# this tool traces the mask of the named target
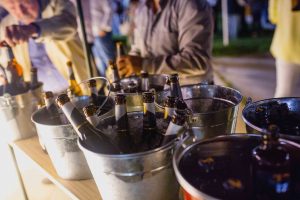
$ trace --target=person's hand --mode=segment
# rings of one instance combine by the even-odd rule
[[[4,40],[9,46],[13,47],[19,44],[26,42],[32,37],[36,35],[37,35],[38,32],[37,27],[31,24],[29,25],[12,25],[5,28],[5,33]]]
[[[120,58],[117,58],[117,65],[120,77],[127,77],[133,74],[139,74],[142,69],[142,64],[143,60],[141,57],[137,56],[132,56],[128,55]]]
[[[99,37],[104,37],[108,34],[107,33],[106,31],[99,31]]]

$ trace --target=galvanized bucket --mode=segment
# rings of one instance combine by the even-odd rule
[[[200,84],[196,85],[190,85],[181,87],[183,98],[188,106],[192,113],[189,118],[189,124],[195,136],[199,139],[204,139],[211,138],[217,136],[221,134],[229,134],[235,131],[236,123],[238,115],[239,104],[241,103],[243,97],[240,92],[234,89],[226,87],[215,85],[207,85]],[[158,93],[157,92],[156,105],[162,109],[165,107],[163,105],[165,100],[170,94],[170,90],[166,90]],[[221,102],[222,104],[214,103],[214,101]],[[226,103],[226,106],[222,106],[223,103]]]
[[[14,96],[6,95],[0,97],[0,125],[2,129],[1,134],[2,132],[2,138],[7,142],[11,142],[22,139],[28,138],[36,135],[36,130],[33,123],[30,121],[32,113],[36,110],[38,105],[41,101],[42,88],[42,84],[38,88],[32,91],[30,89],[28,92]]]
[[[242,115],[242,117],[246,125],[246,129],[247,133],[252,133],[261,134],[265,132],[265,127],[263,127],[255,123],[255,118],[257,117],[256,110],[259,106],[260,107],[268,106],[275,103],[282,104],[287,104],[289,112],[295,115],[300,116],[300,98],[298,97],[287,97],[283,98],[275,98],[267,99],[255,102],[251,102],[251,100],[248,101],[247,104],[243,110]],[[298,143],[300,143],[300,135],[289,133],[291,132],[282,132],[282,129],[280,133],[280,137],[294,141]],[[297,126],[300,128],[300,124]],[[300,134],[300,130],[298,131]]]
[[[73,180],[88,179],[92,177],[91,173],[89,169],[85,158],[82,152],[79,148],[77,144],[77,139],[78,137],[74,129],[71,124],[53,124],[53,121],[59,121],[49,117],[49,113],[46,107],[43,107],[32,114],[32,118],[31,118],[35,125],[41,142],[45,147],[49,155],[55,169],[57,173],[60,177],[64,179]],[[77,106],[83,106],[88,105],[89,101],[89,96],[83,96],[76,100],[73,100]]]
[[[248,134],[234,134],[221,136],[211,139],[199,141],[188,146],[184,145],[184,140],[182,143],[178,143],[173,159],[173,166],[178,180],[183,190],[183,196],[184,200],[207,200],[230,199],[241,199],[250,200],[255,199],[253,196],[254,191],[252,189],[251,182],[246,181],[247,179],[252,177],[250,168],[251,166],[251,150],[261,144],[261,136]],[[299,169],[300,165],[300,159],[299,155],[300,151],[300,145],[291,141],[283,139],[280,139],[280,143],[289,151],[293,164],[292,168],[294,185],[299,185],[300,183]],[[211,170],[218,169],[219,171],[218,175],[211,176],[200,171],[200,166],[199,162],[208,158],[212,159],[216,158],[216,163],[222,163],[219,158],[224,156],[227,157],[226,163],[215,167]],[[227,178],[244,179],[241,181],[243,192],[242,196],[236,197],[236,191],[225,188],[224,183]],[[299,189],[298,191],[296,186],[294,195],[292,199],[299,199],[300,195]],[[203,180],[205,180],[209,185],[205,187]],[[184,165],[184,162],[187,162],[187,158],[189,158],[188,165]],[[196,168],[199,173],[193,173]],[[226,195],[226,197],[221,197],[222,195]]]
[[[122,199],[139,200],[177,200],[179,187],[172,166],[172,159],[175,141],[172,141],[161,147],[156,149],[144,152],[138,153],[118,155],[111,155],[95,153],[87,146],[79,140],[79,146],[84,153],[94,178],[103,200],[118,200]],[[100,128],[108,135],[116,134],[116,130],[114,126],[114,116],[102,120],[103,125],[97,126]],[[141,127],[142,114],[140,111],[135,113],[129,113],[128,115],[130,127],[134,124],[139,128]]]

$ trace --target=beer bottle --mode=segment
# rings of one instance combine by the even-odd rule
[[[134,81],[130,81],[128,85],[128,92],[131,93],[137,93],[138,91],[138,86]]]
[[[45,107],[46,106],[48,112],[51,119],[51,122],[57,125],[58,124],[68,124],[68,121],[65,116],[62,112],[57,106],[55,103],[54,96],[54,95],[51,91],[46,91],[44,94]]]
[[[143,95],[143,106],[144,110],[143,121],[143,125],[144,129],[156,129],[156,116],[154,100],[154,94],[151,92],[144,92]]]
[[[275,125],[270,125],[266,134],[263,135],[263,140],[262,144],[252,150],[253,166],[252,172],[253,174],[253,182],[255,194],[257,200],[269,200],[288,199],[290,198],[291,180],[291,164],[290,155],[286,148],[279,142],[279,128]]]
[[[184,126],[186,121],[186,117],[185,113],[181,112],[175,111],[173,116],[171,122],[170,122],[165,134],[166,136],[173,135],[179,135],[184,130]]]
[[[169,120],[167,121],[171,121],[173,115],[175,110],[176,110],[176,97],[171,96],[167,96],[167,100],[164,103],[164,119]]]
[[[6,83],[7,81],[6,88],[7,92],[11,94],[12,95],[16,95],[27,92],[28,89],[26,84],[23,78],[23,70],[21,66],[16,60],[13,53],[12,49],[4,42],[3,41],[0,45],[2,53],[2,58],[7,65],[5,66],[4,64],[5,71]]]
[[[175,111],[173,117],[172,115],[172,119],[169,124],[167,129],[161,146],[162,146],[166,144],[170,141],[178,137],[183,133],[185,129],[186,117],[185,113],[181,112]]]
[[[68,72],[68,77],[69,89],[68,87],[69,91],[69,95],[70,97],[77,96],[81,96],[83,95],[82,91],[80,87],[75,79],[74,70],[73,72],[72,62],[70,61],[67,62]]]
[[[117,42],[116,44],[117,56],[116,54],[117,58],[119,58],[126,55],[126,52],[124,46],[122,42]]]
[[[89,121],[89,123],[95,127],[99,124],[100,120],[98,116],[97,117],[97,113],[98,107],[92,104],[91,105],[85,106],[83,109],[83,111],[86,117],[87,121]]]
[[[97,89],[96,80],[92,79],[93,80],[89,80],[88,83],[88,87],[90,91],[91,97],[91,103],[96,106],[98,106],[97,100],[98,98],[98,93]]]
[[[128,122],[127,112],[126,105],[126,96],[122,94],[117,94],[115,97],[115,118],[117,126],[118,137],[117,138],[118,146],[126,152],[123,153],[132,153],[134,150],[134,143],[132,138],[130,134]]]
[[[166,81],[164,85],[164,90],[166,90],[170,89],[170,80],[168,76],[166,77]]]
[[[108,65],[112,72],[112,75],[111,82],[119,82],[120,80],[120,78],[117,66],[116,65],[113,60],[109,60],[109,61]]]
[[[149,78],[149,76],[148,72],[144,71],[141,71],[141,89],[144,93],[145,92],[149,91],[150,87]]]
[[[171,74],[169,78],[170,84],[170,90],[171,96],[177,97],[179,99],[183,99],[183,98],[180,85],[179,83],[179,79],[178,74],[172,74],[172,76]]]
[[[79,111],[70,101],[70,98],[65,94],[60,94],[56,100],[57,104],[60,106],[67,117],[76,131],[78,135],[80,140],[86,145],[94,151],[98,153],[109,154],[120,154],[121,150],[114,144],[112,140],[101,131],[90,124],[86,119]]]
[[[31,70],[31,78],[30,89],[33,90],[37,89],[40,85],[40,83],[38,81],[38,73],[37,75],[38,69],[34,67],[32,67]]]
[[[110,85],[112,85],[112,90],[115,92],[123,93],[122,87],[120,83],[121,82],[114,82]]]

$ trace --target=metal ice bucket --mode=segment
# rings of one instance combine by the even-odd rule
[[[252,149],[261,144],[262,137],[258,135],[244,134],[233,134],[231,135],[226,135],[206,140],[199,141],[187,146],[182,143],[178,143],[173,158],[173,165],[176,176],[183,190],[184,200],[207,200],[230,199],[242,199],[249,200],[256,199],[252,196],[254,192],[249,184],[244,182],[248,177],[252,177],[250,167],[251,169],[251,153]],[[192,167],[200,167],[199,160],[209,158],[217,158],[223,156],[228,156],[227,164],[222,166],[214,166],[220,170],[218,177],[206,175],[202,176],[196,173],[192,173],[196,169]],[[290,153],[293,165],[292,168],[294,184],[298,186],[300,183],[300,175],[299,171],[300,163],[300,145],[291,141],[280,138],[280,142]],[[243,179],[242,185],[249,192],[246,192],[244,197],[235,198],[226,196],[227,197],[220,197],[219,194],[228,195],[237,191],[231,190],[224,191],[222,184],[222,180],[224,181],[228,178],[233,178],[231,177]],[[202,179],[210,180],[210,183],[221,181],[218,185],[210,185],[210,187],[200,186]],[[295,188],[295,193],[292,199],[299,199],[300,193],[296,186]],[[186,162],[188,157],[193,159],[189,160],[189,164],[184,166],[184,162]],[[192,152],[197,152],[197,154],[192,154]],[[240,170],[238,173],[236,169]],[[272,199],[271,197],[265,199]]]
[[[40,140],[45,147],[49,155],[55,169],[57,173],[61,178],[71,180],[75,180],[86,179],[93,178],[87,164],[86,160],[82,152],[79,148],[77,142],[78,137],[74,129],[71,124],[54,124],[53,121],[58,121],[50,117],[46,107],[43,107],[32,114],[31,118],[35,125],[39,136]],[[77,108],[82,108],[89,104],[89,96],[83,96],[79,97],[76,97],[76,99],[71,99]]]
[[[254,123],[255,118],[256,116],[255,112],[256,108],[260,107],[261,106],[267,106],[271,104],[276,102],[280,104],[285,103],[288,105],[289,112],[290,112],[299,116],[300,116],[300,98],[294,97],[286,97],[284,98],[275,98],[267,99],[255,102],[248,102],[242,112],[242,117],[246,125],[246,129],[247,133],[251,133],[262,134],[264,131],[264,127],[260,127],[260,126]],[[292,135],[289,133],[281,133],[279,137],[287,139],[294,141],[298,143],[300,143],[300,135]],[[300,128],[300,123],[299,126]]]
[[[95,153],[87,146],[79,140],[79,146],[84,153],[94,178],[103,200],[118,200],[122,199],[135,200],[178,200],[178,191],[179,187],[172,167],[172,159],[175,141],[172,141],[161,147],[148,151],[139,153],[118,155],[111,155]],[[115,121],[114,116],[102,120],[102,124],[97,127],[103,130],[103,132],[111,137],[116,133]],[[134,112],[132,113],[128,113],[129,122],[129,126],[140,129],[142,125],[142,112]],[[165,126],[158,122],[157,126],[161,128]]]
[[[226,87],[215,85],[207,85],[200,84],[196,85],[189,85],[181,87],[183,98],[188,106],[192,112],[188,122],[194,134],[198,139],[202,139],[211,138],[217,136],[221,134],[229,134],[235,131],[236,124],[238,113],[239,105],[243,97],[240,92],[234,89]],[[156,103],[158,107],[162,109],[164,108],[163,104],[168,95],[170,97],[170,91],[168,90],[157,93]],[[210,111],[210,107],[212,105],[210,100],[217,100],[223,101],[231,104],[229,107],[215,110],[216,111]],[[202,101],[204,100],[208,100],[210,101]]]
[[[42,84],[38,88],[32,91],[30,89],[28,92],[14,96],[5,95],[0,97],[0,116],[1,136],[6,142],[11,142],[22,139],[28,138],[36,135],[36,130],[33,123],[30,121],[32,113],[37,109],[38,104],[41,100],[42,88]]]
[[[125,93],[123,94],[127,96],[126,97],[127,111],[129,112],[142,111],[143,107],[143,104],[142,93],[138,92],[140,93]],[[156,92],[162,91],[164,87],[164,85],[166,81],[167,75],[161,74],[156,74],[152,75],[149,75],[149,78],[150,88],[154,88]],[[131,77],[123,78],[120,81],[123,88],[127,88],[129,83],[132,81],[138,85],[138,86],[141,86],[141,78],[137,76],[129,76]],[[116,93],[111,91],[111,95],[113,98],[116,94]],[[141,88],[139,87],[138,90],[141,91]]]

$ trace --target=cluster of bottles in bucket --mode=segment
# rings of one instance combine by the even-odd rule
[[[269,200],[293,200],[300,199],[300,175],[297,168],[299,167],[299,157],[295,158],[295,149],[283,144],[279,140],[279,128],[275,125],[269,125],[270,132],[265,135],[260,145],[257,141],[247,144],[230,141],[219,141],[218,144],[214,143],[208,144],[194,149],[183,157],[179,164],[180,171],[183,172],[183,176],[195,187],[201,191],[212,196],[222,199]],[[213,154],[211,148],[215,148]]]
[[[20,94],[26,93],[30,90],[34,90],[40,87],[41,83],[38,82],[37,75],[37,69],[32,67],[31,72],[31,81],[29,82],[25,82],[23,78],[23,70],[22,68],[16,60],[13,53],[11,48],[4,42],[3,41],[0,45],[1,56],[0,73],[0,96],[3,96],[5,94],[9,94],[13,96]]]

